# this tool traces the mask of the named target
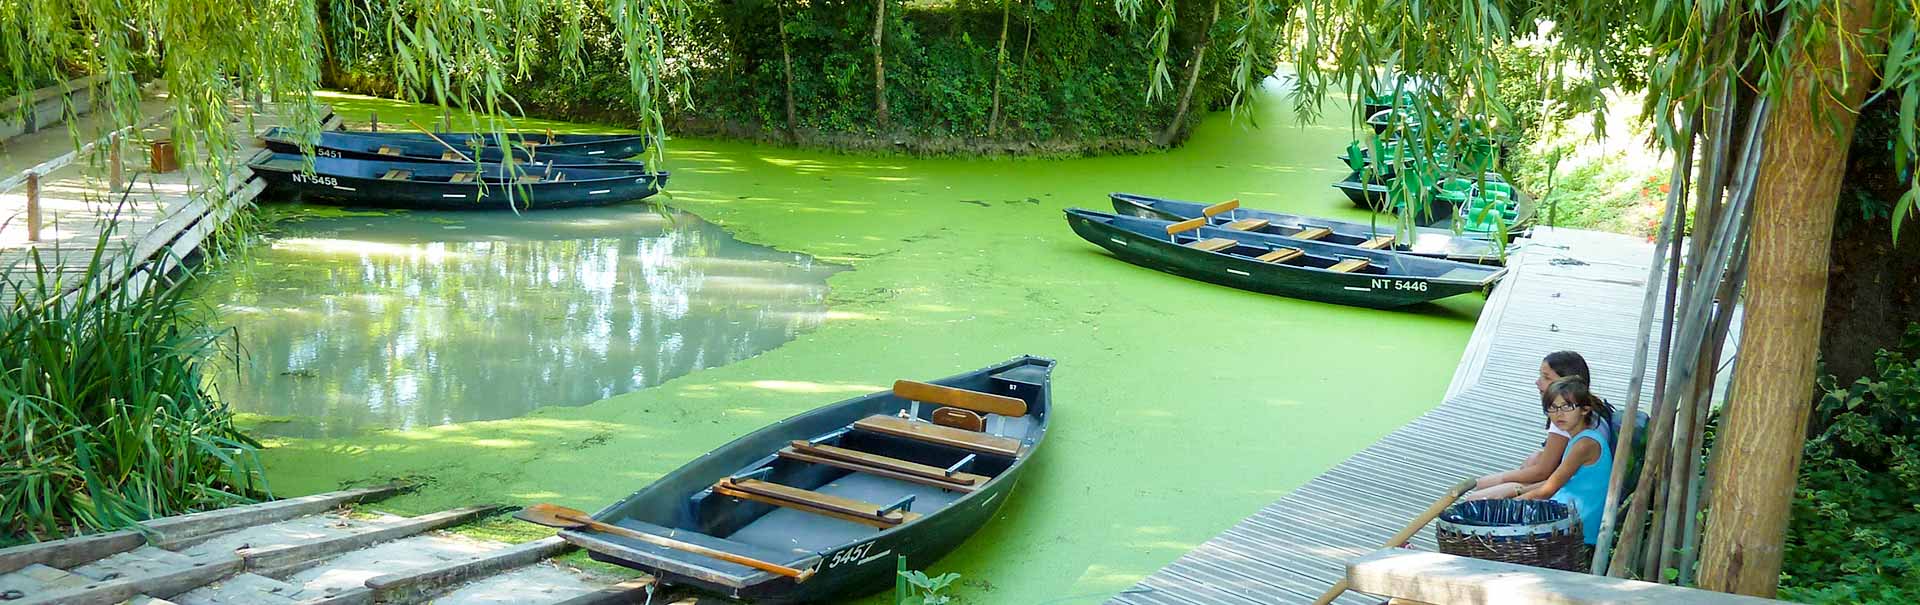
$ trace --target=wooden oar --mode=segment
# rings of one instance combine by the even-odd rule
[[[790,567],[631,529],[594,520],[582,511],[545,503],[539,503],[527,507],[513,515],[520,519],[544,526],[567,529],[584,528],[634,539],[661,547],[697,554],[792,578],[797,582],[804,582],[816,573],[814,569],[798,570]]]
[[[1452,487],[1448,492],[1381,547],[1390,548],[1405,544],[1428,523],[1438,516],[1456,500],[1467,492],[1472,490],[1478,481],[1473,478],[1467,478]],[[1348,579],[1343,578],[1314,601],[1314,605],[1327,605],[1344,593],[1350,585]]]
[[[425,134],[451,151],[452,151],[464,161],[473,162],[472,158],[463,153],[456,148],[435,135],[409,118],[408,123],[421,131]]]

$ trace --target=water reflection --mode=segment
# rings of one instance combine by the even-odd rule
[[[219,307],[220,319],[235,327],[242,363],[216,373],[220,394],[238,410],[291,419],[264,427],[264,432],[301,436],[339,435],[367,428],[401,428],[517,416],[541,405],[580,405],[758,354],[818,325],[825,315],[825,278],[840,267],[737,241],[722,230],[687,213],[664,216],[642,206],[527,213],[431,213],[321,218],[283,222],[270,243],[197,282],[209,284],[203,298]]]

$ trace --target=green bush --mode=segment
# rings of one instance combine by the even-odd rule
[[[1920,359],[1920,323],[1910,325],[1900,346],[1877,354],[1875,374],[1841,386],[1831,375],[1820,379],[1820,396],[1809,428],[1813,436],[1806,444],[1786,550],[1781,589],[1782,598],[1811,603],[1910,603],[1920,600],[1920,441]]]
[[[36,253],[28,270],[4,276],[13,300],[0,311],[0,396],[6,404],[0,427],[0,546],[94,531],[125,528],[148,518],[252,501],[260,468],[253,454],[258,445],[235,429],[230,412],[209,390],[203,367],[216,353],[216,337],[178,281],[163,279],[138,297],[99,278],[99,253],[68,304],[52,304],[74,281],[58,282],[58,267],[41,267]]]

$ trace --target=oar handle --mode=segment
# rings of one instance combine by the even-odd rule
[[[804,582],[816,573],[814,569],[800,570],[778,564],[685,542],[649,533],[597,521],[587,517],[561,513],[555,517],[578,524],[597,531],[619,535],[662,547],[701,555],[792,578],[797,582]]]
[[[425,134],[451,151],[460,157],[465,161],[472,162],[472,158],[463,153],[437,136],[429,130],[410,119],[409,118],[408,123],[419,129]]]
[[[1438,500],[1386,543],[1382,548],[1390,548],[1404,544],[1430,521],[1437,517],[1456,500],[1462,495],[1473,489],[1477,482],[1475,478],[1467,478],[1454,485]],[[1350,585],[1348,579],[1342,578],[1314,601],[1314,605],[1328,605],[1346,591]]]

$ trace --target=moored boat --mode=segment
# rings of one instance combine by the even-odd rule
[[[316,157],[435,163],[472,164],[476,161],[499,163],[510,153],[516,162],[561,167],[644,170],[645,163],[621,160],[608,156],[588,156],[554,152],[546,148],[504,148],[493,146],[475,147],[441,137],[445,144],[422,135],[415,137],[340,131],[321,131],[313,142]],[[269,150],[284,153],[302,153],[295,131],[281,127],[274,127],[262,132],[259,138]]]
[[[1078,235],[1129,262],[1194,279],[1259,292],[1309,300],[1373,308],[1396,308],[1483,290],[1504,274],[1505,269],[1379,250],[1209,226],[1204,218],[1173,222],[1069,208],[1065,218]]]
[[[918,566],[932,565],[993,518],[1044,439],[1051,414],[1050,379],[1053,360],[1023,356],[995,366],[930,382],[899,381],[889,390],[849,399],[775,423],[710,451],[590,517],[596,522],[560,532],[561,537],[587,550],[592,558],[646,571],[665,584],[684,585],[756,603],[836,602],[893,586],[898,555]]]
[[[1380,178],[1366,179],[1360,171],[1356,170],[1340,181],[1333,183],[1333,187],[1343,192],[1354,206],[1365,209],[1380,211],[1388,209],[1390,201],[1389,193],[1390,189],[1389,185],[1379,182],[1369,182],[1385,180]]]
[[[1125,193],[1112,193],[1109,198],[1116,213],[1176,222],[1205,216],[1209,223],[1222,228],[1299,239],[1307,239],[1368,249],[1393,250],[1412,255],[1481,264],[1504,264],[1502,250],[1488,239],[1457,235],[1449,230],[1419,227],[1410,243],[1392,227],[1245,208],[1236,200],[1209,205],[1201,203]]]
[[[512,146],[533,149],[543,153],[555,153],[609,159],[617,159],[635,156],[645,151],[650,139],[644,135],[622,134],[575,134],[544,132],[508,132],[505,138]],[[398,131],[380,132],[354,131],[349,134],[431,141],[434,136],[462,149],[472,146],[471,140],[478,139],[483,147],[501,147],[502,136],[495,133],[434,133],[430,136],[420,132]]]
[[[603,205],[646,198],[658,192],[668,179],[668,173],[543,166],[520,164],[514,172],[499,164],[444,164],[317,157],[309,167],[305,155],[262,151],[248,165],[267,182],[270,191],[314,201],[356,206],[445,210],[521,210]]]

